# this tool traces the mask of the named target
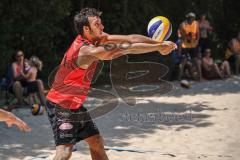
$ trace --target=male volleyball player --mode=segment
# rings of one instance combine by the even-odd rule
[[[80,140],[84,140],[88,143],[92,159],[95,160],[107,160],[108,158],[104,150],[103,140],[99,133],[98,129],[92,120],[88,112],[82,105],[86,99],[87,93],[90,87],[91,80],[99,60],[108,60],[128,54],[140,54],[154,51],[158,51],[163,54],[167,54],[176,49],[176,45],[172,42],[168,41],[160,43],[144,36],[138,35],[109,35],[103,32],[104,27],[100,18],[101,13],[95,9],[91,8],[83,8],[74,18],[74,22],[75,28],[78,33],[78,35],[70,47],[65,54],[58,70],[51,88],[47,96],[47,104],[46,106],[50,122],[53,130],[56,147],[56,154],[53,160],[68,160],[71,156],[73,145]],[[107,43],[113,43],[117,46],[122,46],[110,49],[106,49],[103,45]],[[123,42],[129,42],[125,48]]]

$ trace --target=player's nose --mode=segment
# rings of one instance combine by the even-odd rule
[[[102,23],[100,26],[101,30],[105,29],[104,28],[104,25]]]

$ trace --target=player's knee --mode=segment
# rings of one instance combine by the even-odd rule
[[[60,152],[57,152],[55,157],[54,160],[69,160],[71,156],[72,153],[69,151],[64,151]]]
[[[98,144],[103,144],[103,138],[99,135],[95,136],[95,137],[93,141],[93,143]]]
[[[60,148],[61,147],[57,148],[56,155],[54,159],[55,160],[69,160],[71,156],[72,152],[72,151],[71,147],[62,147]]]
[[[97,148],[101,147],[99,148],[103,147],[103,142],[104,144],[103,139],[100,135],[97,135],[92,137],[87,141],[89,145],[89,147],[93,148],[91,147]]]

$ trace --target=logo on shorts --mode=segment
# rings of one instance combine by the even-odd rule
[[[73,128],[73,125],[69,123],[62,123],[59,127],[60,130],[69,130]]]
[[[65,117],[70,117],[70,113],[68,112],[58,112],[58,114],[57,112],[58,116]]]
[[[68,134],[60,133],[59,137],[62,138],[72,138],[74,136],[72,134]]]

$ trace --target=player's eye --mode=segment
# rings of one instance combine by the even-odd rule
[[[95,26],[98,27],[101,25],[98,23],[96,23]]]

